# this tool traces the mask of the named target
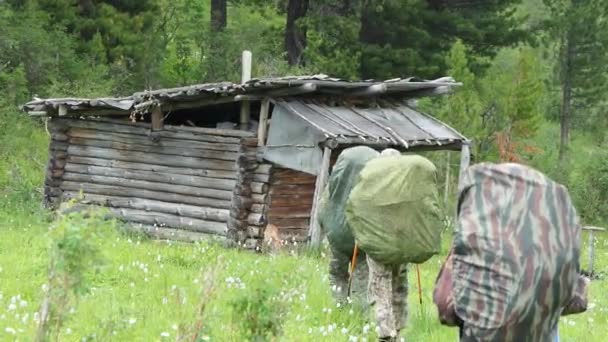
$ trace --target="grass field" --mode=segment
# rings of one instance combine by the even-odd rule
[[[117,232],[110,226],[96,242],[103,253],[104,265],[98,273],[89,273],[91,292],[85,295],[71,312],[60,334],[61,341],[137,341],[174,340],[183,327],[195,323],[197,307],[202,297],[208,304],[202,317],[205,341],[243,341],[242,322],[252,319],[271,320],[280,326],[279,341],[321,341],[374,340],[374,326],[360,315],[356,307],[337,307],[330,295],[327,277],[327,257],[304,252],[270,256],[232,249],[228,250],[213,244],[183,244],[144,240]],[[5,210],[1,213],[0,269],[0,341],[29,341],[35,334],[37,312],[43,295],[43,285],[46,280],[49,247],[48,224],[41,212],[28,214],[18,211],[11,213]],[[422,278],[423,306],[419,305],[415,272],[410,272],[409,316],[408,327],[404,334],[408,341],[455,341],[456,331],[439,325],[431,298],[433,283],[442,257],[436,257],[420,267]],[[605,341],[608,331],[608,283],[604,279],[591,282],[591,302],[588,313],[562,318],[560,329],[563,341]],[[608,268],[608,239],[597,239],[596,269],[604,273]],[[212,274],[213,292],[205,297],[200,296],[201,288],[210,287],[200,275],[206,272]],[[239,302],[255,306],[255,310],[246,314],[236,309]]]

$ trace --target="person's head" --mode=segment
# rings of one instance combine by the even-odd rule
[[[384,149],[380,154],[380,156],[384,157],[385,156],[398,156],[402,154],[398,151],[398,150],[390,148],[386,148],[388,149]]]

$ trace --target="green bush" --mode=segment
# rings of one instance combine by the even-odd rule
[[[240,336],[249,341],[266,341],[280,335],[282,322],[282,316],[284,309],[283,305],[278,299],[275,292],[270,288],[271,284],[263,284],[256,288],[242,293],[239,297],[232,302],[233,314],[233,323],[240,329]]]

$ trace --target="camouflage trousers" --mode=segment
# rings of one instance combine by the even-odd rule
[[[370,274],[368,288],[368,300],[375,316],[379,336],[381,340],[396,341],[399,336],[400,331],[405,327],[407,316],[407,294],[408,290],[407,277],[407,265],[393,266],[387,266],[377,262],[368,256],[367,258]]]
[[[352,253],[345,253],[336,249],[330,245],[332,255],[329,267],[329,277],[330,283],[334,297],[338,303],[345,304],[349,296],[348,292],[349,266],[352,260]],[[366,292],[366,287],[368,279],[368,268],[365,256],[361,251],[355,268],[350,297],[352,301],[366,309],[367,303],[365,296]]]

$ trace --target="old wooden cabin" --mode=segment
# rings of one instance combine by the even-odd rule
[[[211,236],[245,244],[252,248],[258,246],[267,225],[277,226],[283,239],[320,241],[315,221],[316,202],[338,153],[346,147],[357,145],[415,151],[421,149],[464,150],[462,165],[468,163],[468,142],[462,135],[434,118],[417,110],[409,101],[422,96],[443,94],[457,84],[450,78],[434,80],[402,79],[353,82],[318,75],[251,80],[241,84],[217,83],[141,92],[122,98],[76,99],[68,98],[35,100],[23,106],[30,115],[47,117],[51,141],[44,200],[50,208],[83,192],[82,203],[105,206],[113,213],[150,236],[191,241]]]

